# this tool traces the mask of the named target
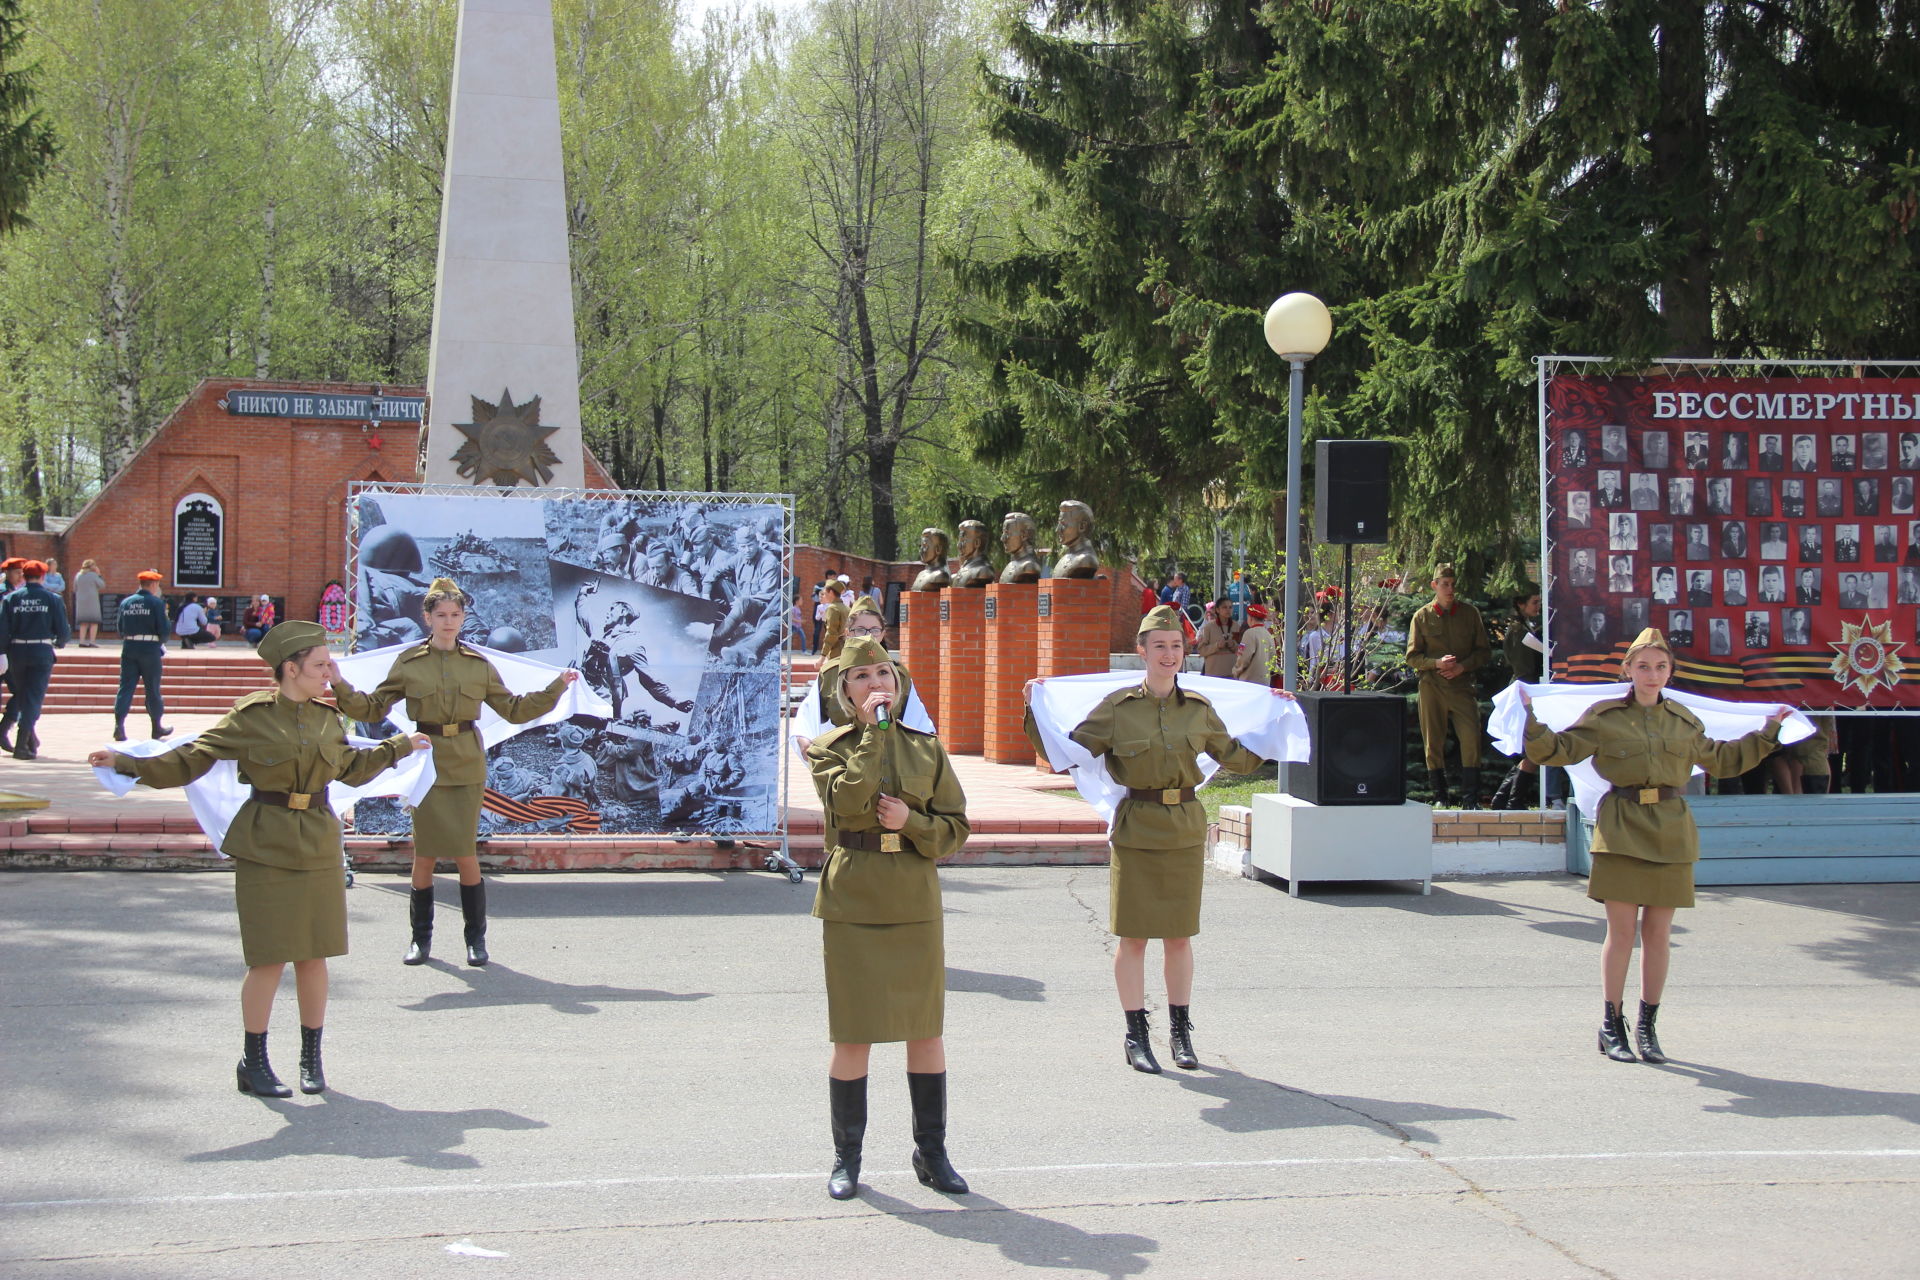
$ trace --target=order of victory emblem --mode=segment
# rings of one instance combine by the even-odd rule
[[[1864,615],[1860,623],[1842,622],[1842,641],[1827,643],[1837,652],[1831,664],[1832,677],[1844,688],[1855,687],[1865,696],[1871,696],[1875,689],[1883,686],[1889,689],[1899,681],[1904,666],[1897,654],[1905,643],[1892,640],[1890,621],[1875,624]]]
[[[544,441],[559,429],[540,426],[540,399],[537,395],[516,406],[509,390],[504,390],[497,406],[472,395],[473,422],[453,425],[467,437],[452,456],[460,475],[471,477],[475,484],[492,484],[510,488],[523,480],[532,486],[549,484],[560,459]]]

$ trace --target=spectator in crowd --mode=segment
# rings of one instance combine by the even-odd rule
[[[205,624],[212,636],[213,640],[217,642],[223,632],[224,620],[217,597],[210,596],[203,599],[206,616]]]
[[[47,569],[43,582],[45,588],[57,595],[63,595],[67,585],[66,580],[59,570],[59,561],[55,558],[49,557],[45,562]]]
[[[1241,637],[1232,674],[1232,678],[1271,686],[1274,646],[1273,637],[1266,624],[1268,615],[1267,609],[1260,605],[1250,605],[1248,611],[1248,625]]]
[[[249,606],[243,614],[243,628],[248,643],[257,646],[267,631],[275,625],[275,608],[269,595],[262,593]]]
[[[1232,636],[1231,608],[1225,599],[1212,602],[1208,605],[1207,618],[1199,632],[1196,651],[1203,661],[1203,675],[1232,678],[1237,655],[1237,647]]]
[[[96,639],[99,626],[103,623],[101,593],[106,584],[94,559],[83,559],[81,569],[73,581],[74,599],[73,620],[80,647],[97,647]]]
[[[189,598],[176,615],[174,622],[174,633],[180,640],[182,649],[192,649],[203,644],[214,644],[218,635],[209,628],[206,609],[195,599]]]
[[[1191,601],[1191,592],[1185,572],[1176,572],[1173,576],[1166,602],[1171,604],[1179,611],[1184,613]]]
[[[1226,597],[1231,606],[1233,624],[1236,629],[1245,627],[1247,606],[1253,602],[1253,594],[1250,586],[1245,580],[1241,570],[1235,569],[1232,575],[1232,580],[1226,591]]]

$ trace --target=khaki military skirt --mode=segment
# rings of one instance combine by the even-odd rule
[[[1593,855],[1586,894],[1591,900],[1625,902],[1645,906],[1678,908],[1695,906],[1694,864],[1690,862],[1653,862],[1622,854],[1597,852]]]
[[[1136,849],[1116,845],[1111,847],[1110,900],[1110,931],[1117,936],[1131,938],[1183,938],[1198,934],[1205,861],[1204,846],[1175,849]]]
[[[413,813],[413,851],[415,857],[445,860],[476,855],[477,831],[484,789],[482,785],[450,786],[436,783]]]
[[[830,1039],[836,1043],[866,1044],[927,1039],[943,1034],[945,969],[942,919],[898,924],[861,924],[823,920],[823,948],[829,1011]]]
[[[293,870],[235,858],[235,896],[245,962],[248,967],[329,957],[348,953],[344,867],[338,864],[315,870]]]

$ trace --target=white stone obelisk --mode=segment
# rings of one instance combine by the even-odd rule
[[[577,352],[568,251],[567,216],[551,0],[460,0],[428,374],[425,481],[431,483],[584,485]],[[538,396],[537,427],[522,407]]]

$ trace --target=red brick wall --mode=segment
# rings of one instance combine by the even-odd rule
[[[360,423],[231,415],[219,403],[234,391],[262,389],[331,394],[424,395],[423,388],[345,384],[266,382],[248,379],[205,379],[110,483],[76,518],[60,540],[62,567],[70,580],[83,557],[97,560],[111,592],[132,591],[137,571],[149,568],[172,573],[172,511],[178,499],[191,491],[209,492],[223,504],[223,585],[211,595],[267,594],[286,597],[290,617],[312,619],[327,580],[346,577],[345,510],[349,484],[356,481],[417,482],[418,426],[394,422],[369,433]],[[589,454],[586,459],[587,488],[613,488],[602,466]]]
[[[939,607],[941,592],[903,592],[900,599],[901,619],[897,632],[896,653],[912,675],[922,703],[934,718],[937,730],[944,727],[940,718],[942,674],[941,644],[943,630]]]
[[[1023,732],[1025,682],[1037,674],[1036,662],[1038,589],[1032,585],[995,583],[985,589],[993,616],[986,621],[985,702],[983,717],[983,756],[994,763],[1033,764],[1035,755]]]
[[[983,748],[985,690],[984,686],[985,638],[984,606],[987,592],[977,588],[949,588],[939,593],[944,617],[940,653],[940,705],[936,721],[944,745],[950,753],[979,754]]]

